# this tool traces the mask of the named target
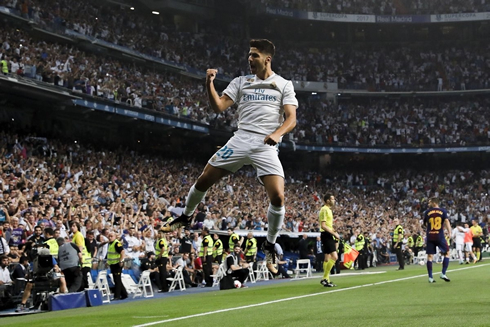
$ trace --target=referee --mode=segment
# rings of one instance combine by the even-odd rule
[[[319,217],[321,237],[321,241],[323,246],[324,259],[323,266],[324,274],[321,283],[324,287],[334,287],[337,286],[330,281],[330,272],[335,263],[338,258],[337,250],[338,246],[339,235],[333,228],[333,214],[331,208],[335,206],[335,198],[333,194],[328,193],[324,195],[324,206],[320,209]]]
[[[472,232],[473,238],[473,252],[475,255],[478,261],[481,260],[481,241],[480,237],[483,235],[483,231],[481,227],[479,226],[477,218],[472,220],[472,225],[470,228]]]

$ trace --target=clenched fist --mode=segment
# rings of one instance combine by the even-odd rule
[[[206,83],[211,83],[216,77],[218,70],[216,69],[209,68],[206,72]]]

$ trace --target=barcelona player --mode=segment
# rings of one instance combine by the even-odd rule
[[[449,247],[444,234],[444,228],[447,230],[449,235],[452,235],[451,227],[447,215],[447,211],[443,208],[439,207],[439,202],[437,198],[431,198],[429,201],[429,207],[424,214],[424,225],[426,226],[427,252],[427,269],[429,277],[429,283],[435,283],[432,272],[433,264],[432,266],[433,255],[436,254],[436,248],[439,247],[441,253],[444,257],[443,262],[442,271],[440,278],[449,283],[450,279],[445,275],[449,264]]]

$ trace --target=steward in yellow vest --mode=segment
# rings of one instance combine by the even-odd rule
[[[422,235],[419,234],[415,239],[414,256],[416,257],[418,256],[418,252],[422,250],[424,245],[424,240],[422,236]]]
[[[239,244],[240,243],[240,239],[239,235],[234,232],[232,228],[228,228],[229,242],[228,252],[230,253],[233,252],[233,251],[235,244]]]
[[[403,270],[404,268],[404,260],[402,251],[402,247],[404,235],[404,231],[402,226],[400,224],[399,226],[399,221],[396,217],[396,219],[394,219],[395,226],[396,226],[393,232],[392,253],[396,253],[398,264],[399,262],[399,268],[396,270]]]
[[[213,254],[214,262],[216,262],[219,264],[223,263],[222,262],[223,250],[224,247],[223,244],[218,235],[219,234],[214,234],[213,236],[214,240],[213,249]]]
[[[202,232],[202,236],[203,240],[200,248],[199,255],[201,258],[203,266],[204,280],[206,287],[212,287],[213,283],[213,278],[211,277],[212,273],[213,251],[213,240],[209,233],[209,229],[205,227]]]
[[[166,237],[165,232],[159,229],[158,234],[159,238],[155,246],[156,263],[158,268],[160,280],[160,284],[162,285],[162,289],[158,292],[168,292],[167,275],[168,251],[168,243]]]
[[[44,233],[46,238],[46,241],[43,243],[46,244],[49,248],[50,254],[55,257],[59,256],[58,255],[59,246],[58,243],[54,237],[54,230],[51,228],[48,227],[44,229]]]
[[[8,56],[4,56],[2,60],[0,62],[2,70],[2,72],[5,76],[6,75],[10,72],[9,71],[7,57]]]
[[[257,241],[254,237],[252,232],[247,233],[247,239],[245,247],[245,258],[247,263],[252,263],[256,261],[257,247]]]
[[[362,232],[358,231],[358,236],[356,237],[355,244],[355,248],[359,253],[359,254],[356,260],[357,264],[358,270],[363,270],[366,268],[365,265],[366,262],[365,257],[365,253],[364,249],[365,245],[365,240],[364,236]]]
[[[108,238],[109,236],[109,244],[107,256],[107,263],[110,267],[112,275],[115,286],[114,291],[114,300],[120,300],[125,299],[129,296],[122,282],[121,277],[122,270],[125,257],[125,251],[120,241],[116,238],[116,234],[114,232],[110,232]],[[82,255],[83,258],[83,252]]]

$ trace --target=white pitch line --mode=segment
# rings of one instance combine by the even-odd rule
[[[218,313],[233,311],[261,306],[265,305],[278,303],[321,295],[345,291],[352,290],[364,287],[368,287],[401,281],[409,280],[414,278],[427,277],[427,273],[422,275],[419,275],[391,280],[361,285],[345,288],[335,289],[323,292],[316,293],[292,297],[248,305],[206,312],[180,317],[158,321],[137,325],[132,326],[135,327],[144,327],[149,326],[182,320],[210,315]],[[464,270],[477,268],[486,266],[490,265],[490,264],[481,264],[483,265],[473,266],[449,270],[447,271],[454,272]],[[434,273],[434,275],[440,274],[440,272]]]
[[[156,316],[133,316],[134,319],[144,319],[157,318],[161,318],[168,317],[168,315],[160,315]]]
[[[386,271],[377,271],[369,272],[371,271],[368,271],[364,272],[356,272],[337,274],[336,273],[335,278],[342,277],[350,276],[369,275],[379,274],[386,273]],[[320,275],[315,275],[317,276],[308,277],[292,278],[288,281],[293,282],[302,281],[308,279],[319,279],[323,277]]]

